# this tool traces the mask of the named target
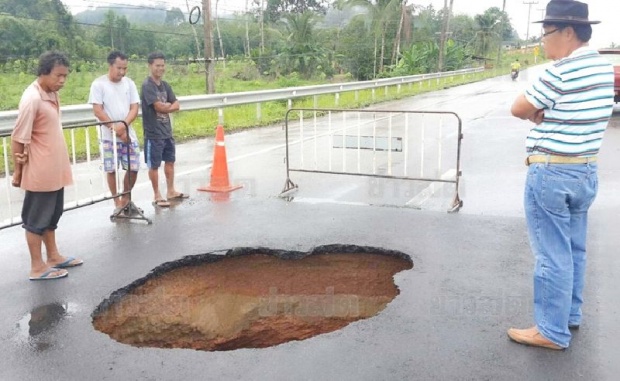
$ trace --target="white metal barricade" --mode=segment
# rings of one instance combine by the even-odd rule
[[[444,185],[451,184],[454,190],[448,208],[449,212],[458,211],[463,203],[459,196],[460,160],[462,133],[462,123],[460,117],[453,112],[435,111],[373,110],[323,109],[290,109],[287,114],[285,122],[286,138],[286,181],[281,195],[287,197],[299,186],[291,180],[291,172],[362,176],[377,180],[382,179],[408,180],[419,185],[408,190],[406,206],[419,208],[441,189],[445,194]]]

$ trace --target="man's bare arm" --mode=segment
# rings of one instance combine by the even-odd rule
[[[127,139],[126,129],[124,124],[120,122],[114,123],[105,123],[107,122],[111,122],[112,120],[107,114],[101,104],[93,104],[93,111],[96,118],[105,126],[116,133],[116,134],[122,141],[126,141]],[[134,111],[130,109],[128,116],[132,115],[132,111],[136,113],[131,119],[132,122],[137,115],[137,103]],[[127,118],[124,120],[127,121]],[[129,121],[128,126],[130,122]]]
[[[511,108],[511,112],[513,116],[526,120],[529,120],[536,124],[541,124],[544,116],[544,109],[538,109],[533,105],[526,99],[525,95],[521,94],[515,100]]]
[[[176,101],[172,103],[156,101],[153,105],[155,110],[159,113],[170,113],[178,111],[180,109],[180,105],[177,99]]]
[[[12,140],[11,143],[11,147],[13,158],[14,168],[14,172],[12,178],[12,186],[18,187],[21,185],[22,171],[23,166],[28,162],[28,146],[22,143]]]

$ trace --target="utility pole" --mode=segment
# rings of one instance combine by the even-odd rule
[[[497,55],[497,61],[496,65],[499,70],[499,68],[501,59],[502,43],[503,39],[501,34],[499,34],[499,43]],[[502,13],[502,17],[505,13],[506,5],[506,0],[503,0]]]
[[[531,0],[529,1],[523,1],[523,5],[524,4],[528,5],[528,14],[527,25],[526,40],[525,39],[526,46],[525,51],[527,54],[527,48],[529,40],[529,33],[530,23],[531,11],[532,5],[537,4],[538,4],[538,0]]]
[[[203,0],[202,5],[203,5],[204,23],[204,54],[206,73],[206,86],[207,94],[211,94],[215,93],[214,77],[215,72],[214,49],[212,37],[212,28],[211,5],[211,0]]]

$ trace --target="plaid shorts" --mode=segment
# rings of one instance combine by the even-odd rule
[[[129,166],[132,171],[138,171],[140,167],[139,156],[140,153],[138,141],[132,141],[128,143],[117,141],[116,148],[116,153],[118,162],[115,164],[114,152],[113,147],[113,142],[108,140],[102,140],[101,145],[104,168],[104,172],[115,172],[120,163],[123,170],[127,170]],[[130,165],[127,165],[129,161]]]

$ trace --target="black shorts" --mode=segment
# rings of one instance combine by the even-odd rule
[[[43,235],[46,230],[55,230],[60,218],[63,213],[64,203],[64,187],[59,190],[51,192],[36,192],[26,191],[22,209],[21,217],[23,222],[22,227],[29,232],[39,235]]]
[[[175,143],[174,138],[169,138],[165,139],[146,139],[144,151],[145,155],[145,162],[148,168],[153,169],[159,168],[162,161],[167,163],[171,162],[174,163],[176,159],[175,154]]]

